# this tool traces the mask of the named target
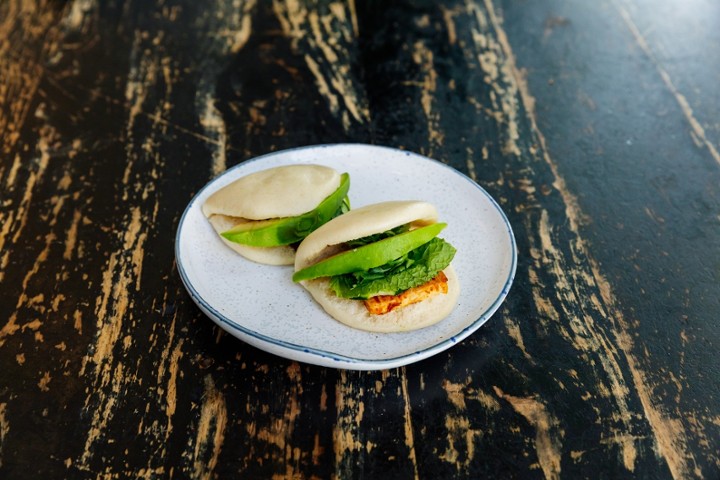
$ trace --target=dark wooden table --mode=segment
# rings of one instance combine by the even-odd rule
[[[520,0],[368,2],[216,0],[54,1],[0,1],[0,478],[720,478],[720,120],[720,2],[659,0],[535,1]],[[300,145],[354,141],[399,147],[435,158],[472,177],[499,202],[512,224],[518,244],[518,270],[510,295],[495,316],[472,336],[438,356],[401,368],[374,372],[343,371],[296,363],[258,350],[221,331],[192,303],[178,276],[172,247],[180,215],[196,191],[226,169],[261,154]]]

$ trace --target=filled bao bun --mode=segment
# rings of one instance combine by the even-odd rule
[[[218,235],[242,224],[264,220],[298,216],[313,210],[326,198],[338,189],[341,182],[341,175],[333,169],[317,165],[298,164],[273,168],[257,172],[241,178],[212,194],[203,204],[202,211]],[[292,265],[295,258],[295,249],[289,245],[266,247],[249,246],[229,241],[221,236],[224,243],[243,256],[258,263],[274,265]]]
[[[349,241],[381,233],[406,224],[413,229],[436,223],[438,215],[435,207],[429,203],[414,201],[395,201],[371,205],[356,209],[337,217],[319,228],[305,238],[298,248],[295,260],[295,272],[301,270],[347,249],[343,244]],[[327,313],[337,320],[352,327],[373,332],[400,332],[418,329],[432,325],[447,317],[456,306],[460,290],[458,279],[453,268],[450,264],[443,271],[447,277],[448,289],[447,294],[437,294],[416,303],[392,310],[385,314],[370,314],[363,301],[338,297],[331,288],[328,277],[322,277],[300,282]]]

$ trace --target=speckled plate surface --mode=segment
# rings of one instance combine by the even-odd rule
[[[339,144],[306,147],[272,153],[238,165],[210,182],[190,202],[179,224],[175,246],[178,268],[183,282],[192,298],[204,313],[229,333],[250,344],[277,355],[303,362],[337,368],[368,370],[391,368],[412,363],[448,349],[481,327],[499,307],[509,290],[516,269],[516,247],[511,227],[501,209],[488,193],[467,177],[442,163],[412,153],[389,148],[356,144]],[[453,264],[459,276],[461,291],[458,306],[448,318],[433,326],[413,332],[386,334],[371,333],[353,329],[338,322],[325,313],[302,287],[291,282],[292,267],[278,267],[255,264],[240,256],[223,244],[201,212],[201,205],[210,194],[238,178],[259,170],[294,163],[312,163],[330,166],[340,172],[349,172],[351,179],[350,196],[353,207],[390,200],[421,200],[431,202],[439,209],[439,220],[449,224],[441,235],[458,249]]]

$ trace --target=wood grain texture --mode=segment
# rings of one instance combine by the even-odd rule
[[[0,377],[0,478],[715,478],[720,472],[720,387],[714,349],[720,340],[715,318],[720,308],[720,176],[716,118],[718,64],[695,41],[717,42],[717,33],[703,19],[716,9],[707,2],[681,12],[697,29],[653,15],[646,1],[611,0],[587,6],[561,0],[539,3],[495,1],[394,2],[214,0],[207,2],[68,1],[0,2]],[[510,296],[488,325],[448,351],[408,367],[376,372],[339,371],[288,361],[250,347],[222,332],[196,308],[181,285],[174,263],[173,240],[181,214],[194,193],[222,171],[257,155],[294,146],[345,141],[384,144],[427,154],[472,177],[497,200],[511,221],[519,249],[518,271]],[[672,12],[671,2],[660,2],[660,12]]]

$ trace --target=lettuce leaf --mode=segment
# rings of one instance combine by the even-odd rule
[[[401,225],[390,230],[380,233],[364,237],[346,242],[347,246],[354,248],[366,245],[367,244],[374,243],[385,238],[388,238],[409,231],[409,225]]]
[[[411,251],[407,254],[382,266],[365,271],[351,273],[330,277],[330,286],[338,297],[354,299],[365,299],[379,295],[396,295],[410,288],[424,284],[436,276],[438,272],[447,267],[452,260],[456,252],[455,248],[443,239],[435,237],[429,242]]]

